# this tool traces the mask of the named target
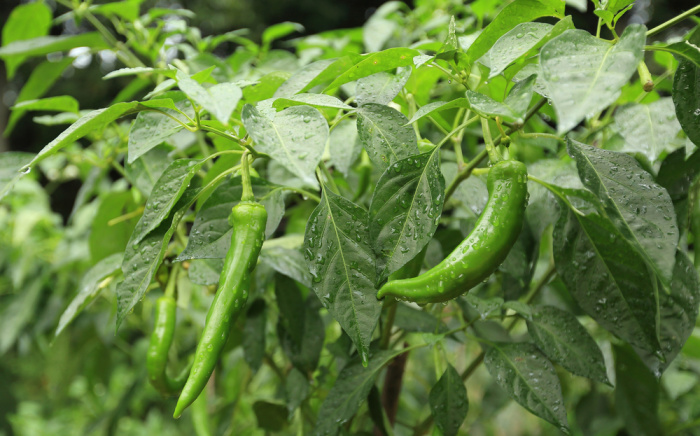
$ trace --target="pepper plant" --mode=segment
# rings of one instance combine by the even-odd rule
[[[104,3],[58,0],[54,10],[41,0],[15,7],[3,29],[0,56],[11,79],[24,64],[34,66],[11,109],[7,134],[26,116],[56,137],[35,154],[18,151],[0,153],[0,385],[10,387],[0,427],[21,434],[300,434],[330,435],[517,434],[631,435],[698,434],[700,331],[695,329],[700,295],[696,238],[700,237],[700,38],[698,6],[650,30],[627,19],[632,0],[593,2],[588,13],[598,17],[596,35],[575,27],[570,10],[586,11],[586,2],[557,0],[476,1],[416,0],[413,10],[401,2],[386,2],[360,27],[307,35],[300,23],[282,22],[256,36],[241,30],[204,37],[195,25],[198,19],[185,9],[145,7],[140,0]],[[102,107],[86,108],[71,95],[53,95],[53,86],[92,55],[108,61],[103,80],[119,82],[120,93],[101,96]],[[81,185],[66,219],[51,210],[52,191],[73,180]],[[189,372],[188,384],[174,419],[175,403]]]

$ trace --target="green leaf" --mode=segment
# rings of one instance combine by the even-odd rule
[[[310,385],[308,380],[304,374],[295,368],[292,368],[287,375],[285,382],[285,390],[287,402],[287,409],[290,419],[295,410],[299,408],[303,402],[310,395]]]
[[[383,170],[396,161],[419,154],[415,132],[408,122],[407,118],[400,112],[388,106],[370,103],[358,108],[357,128],[359,137],[374,164],[379,168]]]
[[[503,72],[508,66],[536,47],[550,32],[555,27],[550,24],[534,22],[525,22],[517,25],[498,39],[480,61],[490,68],[489,79],[497,76]]]
[[[144,212],[137,225],[131,238],[132,243],[138,244],[152,231],[156,228],[167,218],[171,211],[190,184],[190,182],[202,165],[203,161],[195,159],[178,159],[171,163],[168,167],[161,175],[154,187],[144,207]]]
[[[319,313],[320,305],[316,297],[311,294],[304,301],[300,290],[292,280],[281,275],[277,275],[275,282],[275,294],[280,313],[277,329],[280,345],[295,368],[306,374],[312,373],[318,365],[325,338],[325,326]]]
[[[35,111],[46,111],[69,112],[79,113],[79,102],[70,96],[58,96],[56,97],[52,97],[41,99],[23,101],[16,104],[12,108],[12,110]]]
[[[675,111],[679,122],[689,139],[696,145],[700,146],[700,67],[687,60],[681,59],[679,63],[678,67],[674,75],[673,90],[672,94],[675,107]],[[690,40],[690,42],[696,45],[700,45],[700,31],[696,30]]]
[[[188,277],[193,283],[206,286],[218,284],[221,272],[223,269],[223,259],[192,259],[190,262],[190,266],[188,270]]]
[[[657,183],[666,189],[674,203],[683,200],[687,198],[692,183],[700,172],[700,152],[697,150],[690,156],[686,158],[686,150],[681,148],[670,154],[663,160],[659,169],[656,179]]]
[[[354,108],[344,103],[336,97],[323,94],[307,94],[303,93],[284,98],[278,98],[273,102],[272,106],[278,110],[293,106],[306,105],[315,107],[334,108],[346,110],[353,110]]]
[[[73,298],[68,306],[61,315],[56,329],[55,336],[58,336],[65,328],[69,324],[95,299],[104,288],[101,283],[107,276],[111,275],[118,270],[122,262],[123,257],[123,253],[115,253],[102,259],[89,269],[83,276],[80,282],[77,295]]]
[[[642,349],[634,349],[658,379],[671,364],[693,331],[698,314],[698,303],[700,299],[700,279],[697,271],[685,253],[679,250],[676,253],[676,262],[673,273],[673,277],[670,287],[670,293],[660,292],[659,297],[660,322],[659,337],[663,360],[657,355]]]
[[[468,99],[464,98],[458,98],[447,102],[442,101],[432,102],[427,104],[418,109],[414,115],[408,123],[408,125],[424,117],[429,115],[434,112],[439,111],[455,108],[470,108],[470,104]]]
[[[388,363],[406,350],[375,351],[363,367],[360,360],[356,359],[347,364],[338,375],[335,383],[323,402],[318,413],[318,420],[312,434],[316,436],[336,435],[338,428],[354,416],[360,406],[366,399],[380,372]]]
[[[155,184],[165,170],[171,162],[168,151],[164,146],[154,148],[137,159],[133,162],[125,166],[126,173],[126,177],[145,197],[149,197]]]
[[[146,111],[139,112],[129,132],[128,145],[128,163],[130,164],[140,157],[172,136],[183,128],[183,124],[188,124],[195,115],[195,111],[187,97],[182,92],[170,92],[165,95],[172,105],[172,108],[161,108],[168,116],[158,112]],[[154,101],[141,103],[153,105]],[[163,100],[157,100],[162,104]],[[172,117],[180,121],[179,122],[171,118]]]
[[[526,343],[501,343],[489,348],[486,352],[484,362],[489,372],[500,387],[507,391],[511,398],[533,414],[553,424],[568,434],[567,418],[562,396],[560,383],[553,365],[534,345]]]
[[[309,217],[305,234],[303,250],[313,278],[313,289],[323,305],[338,322],[352,340],[358,350],[363,362],[367,363],[371,338],[381,312],[381,304],[377,299],[374,285],[376,281],[375,264],[375,257],[370,245],[367,212],[351,202],[331,192],[327,189],[323,189],[321,202]]]
[[[0,356],[6,353],[14,344],[23,332],[26,326],[33,322],[37,307],[40,302],[40,298],[44,287],[45,277],[37,277],[34,281],[23,286],[21,292],[14,296],[9,304],[5,305],[4,310],[0,319]]]
[[[533,86],[537,77],[533,75],[519,82],[513,87],[503,103],[498,102],[483,94],[477,93],[470,90],[466,90],[466,96],[473,111],[478,114],[484,117],[499,117],[508,122],[522,124],[533,94]]]
[[[572,373],[581,376],[609,385],[603,355],[594,340],[572,313],[550,306],[541,306],[534,310],[531,317],[527,322],[528,331],[534,342],[543,353],[553,361],[559,364]]]
[[[202,258],[224,258],[230,246],[231,241],[232,227],[228,220],[232,208],[241,201],[242,192],[241,177],[237,176],[223,182],[215,190],[199,210],[192,226],[187,246],[183,252],[177,257],[177,261]],[[276,186],[260,178],[252,177],[251,180],[254,194],[265,207],[268,217],[266,225],[266,236],[271,236],[279,224],[284,214],[284,199],[283,192]]]
[[[643,154],[652,162],[658,160],[662,153],[671,151],[679,144],[675,139],[681,128],[675,115],[672,98],[662,98],[649,104],[632,104],[624,106],[616,112],[614,120],[614,127],[625,140],[625,144],[620,151],[629,152],[638,152]]]
[[[679,61],[686,60],[692,63],[696,68],[700,67],[700,48],[699,46],[688,41],[682,41],[670,44],[664,43],[657,43],[651,46],[646,46],[647,50],[656,51],[665,51],[674,54]]]
[[[546,86],[555,109],[558,121],[558,132],[563,133],[570,130],[586,117],[590,118],[610,105],[618,98],[621,89],[629,80],[636,70],[638,64],[642,60],[646,29],[643,25],[632,24],[626,28],[619,41],[615,44],[596,38],[584,30],[568,30],[550,41],[542,47],[540,54],[541,79]]]
[[[146,67],[135,67],[131,68],[123,68],[112,71],[107,74],[103,77],[103,80],[106,80],[120,77],[147,74],[145,75],[156,74],[160,74],[171,79],[175,79],[177,70],[173,69],[158,68]]]
[[[274,97],[279,98],[288,98],[296,94],[309,89],[307,85],[308,85],[327,68],[337,61],[334,59],[324,59],[313,62],[296,72],[279,87],[274,93]]]
[[[329,148],[330,156],[329,161],[333,167],[347,177],[352,165],[358,157],[362,149],[362,145],[359,139],[356,120],[346,118],[339,122],[330,133],[329,140]]]
[[[2,29],[2,45],[6,46],[14,42],[33,39],[33,38],[46,36],[50,30],[52,18],[52,12],[50,8],[42,2],[33,2],[35,3],[22,4],[15,7],[10,14]],[[4,57],[7,74],[8,79],[12,79],[17,69],[25,60],[26,56],[21,55]]]
[[[134,242],[133,235],[127,246],[121,268],[126,278],[117,286],[117,317],[116,328],[118,329],[124,319],[144,296],[147,289],[162,262],[170,240],[182,218],[187,212],[196,199],[199,189],[189,188],[184,193],[168,217],[154,230],[138,243]]]
[[[57,62],[45,61],[34,68],[26,82],[20,91],[14,105],[24,101],[37,99],[41,97],[47,92],[68,66],[72,64],[73,58],[64,58]],[[18,109],[14,109],[11,114],[4,132],[4,136],[9,136],[19,119],[24,115],[25,111]]]
[[[18,179],[19,180],[24,174],[20,173],[20,169],[25,167],[34,157],[34,155],[30,153],[20,152],[4,152],[0,154],[0,199],[2,199],[12,188]]]
[[[382,72],[371,75],[358,80],[356,86],[355,102],[359,106],[369,103],[373,103],[386,105],[392,101],[401,91],[411,76],[412,70],[410,67],[399,68],[397,74],[393,74],[386,72]]]
[[[479,35],[476,39],[469,47],[466,53],[470,60],[474,61],[482,57],[496,42],[500,38],[518,24],[531,21],[541,17],[550,16],[559,18],[563,18],[565,4],[563,0],[516,0],[503,8],[495,18]]]
[[[600,199],[609,217],[625,238],[635,247],[651,266],[664,283],[670,282],[675,261],[675,253],[679,238],[675,212],[668,192],[656,183],[651,175],[642,169],[635,159],[624,153],[603,150],[568,139],[568,152],[576,161],[580,177],[584,185]]]
[[[232,83],[222,83],[214,85],[208,88],[204,87],[181,71],[177,69],[176,78],[179,87],[185,94],[210,113],[214,117],[225,125],[228,125],[229,119],[243,95],[242,90],[236,85]]]
[[[429,396],[429,401],[432,414],[434,417],[436,427],[441,431],[444,436],[457,436],[460,427],[467,415],[469,406],[467,395],[467,391],[460,375],[452,365],[447,362],[447,368],[436,384],[432,387]]]
[[[126,1],[121,1],[91,6],[89,9],[92,13],[102,15],[109,18],[115,17],[119,17],[131,22],[136,21],[139,17],[140,4],[141,4],[143,0],[124,0]]]
[[[442,322],[425,310],[417,309],[400,302],[396,302],[398,306],[396,311],[394,323],[397,327],[407,332],[432,333],[440,334],[448,331],[447,326]]]
[[[255,414],[257,422],[259,428],[267,432],[271,432],[275,433],[280,432],[286,428],[288,424],[287,418],[288,414],[287,408],[283,404],[279,404],[266,401],[256,401],[253,405],[253,410]]]
[[[659,350],[656,326],[657,312],[655,278],[642,257],[619,232],[608,218],[594,211],[586,213],[581,209],[589,207],[584,200],[569,195],[569,201],[573,201],[578,210],[564,209],[554,229],[554,257],[557,271],[572,296],[583,310],[603,327],[617,336],[638,347],[655,353]]]
[[[439,151],[437,146],[433,151],[416,156],[399,160],[387,167],[377,183],[369,209],[369,231],[373,249],[377,256],[377,280],[381,282],[416,256],[431,239],[436,229],[441,215],[444,198],[445,182],[440,170]]]
[[[249,135],[253,138],[257,150],[266,153],[307,184],[313,187],[319,186],[315,177],[315,170],[322,156],[328,137],[329,131],[327,122],[317,109],[307,106],[295,106],[274,114],[274,119],[270,119],[263,115],[254,106],[246,104],[243,108],[241,118]]]
[[[500,297],[484,298],[478,296],[473,293],[468,293],[462,297],[468,304],[478,312],[482,320],[485,320],[492,312],[499,311],[504,303],[504,299]]]
[[[107,108],[103,109],[95,110],[83,116],[65,130],[57,137],[43,148],[27,166],[31,167],[35,166],[38,162],[54,154],[64,147],[74,142],[95,130],[99,130],[103,129],[110,123],[134,110],[138,107],[138,102],[129,102],[127,103],[118,103]]]
[[[267,319],[266,304],[264,299],[258,298],[250,304],[246,314],[243,341],[244,357],[253,372],[257,372],[261,367],[265,354],[266,340],[265,342],[266,332],[266,323]]]
[[[348,54],[336,59],[331,63],[327,65],[319,72],[299,90],[295,92],[306,92],[317,86],[331,82],[363,59],[362,56],[354,54]],[[313,74],[311,71],[309,75]],[[280,87],[281,90],[284,87]]]
[[[276,24],[270,26],[265,29],[262,34],[262,43],[263,47],[269,47],[273,41],[284,37],[295,32],[304,32],[304,26],[298,23],[286,21]]]
[[[20,55],[25,57],[42,56],[55,52],[61,52],[70,50],[77,47],[88,47],[95,50],[107,49],[111,48],[104,41],[98,32],[90,32],[71,36],[45,36],[13,42],[0,48],[0,58],[6,59],[9,57]]]
[[[331,84],[326,87],[326,90],[334,89],[343,84],[357,80],[374,74],[380,72],[391,70],[396,68],[409,66],[413,64],[413,57],[420,55],[419,51],[414,49],[401,47],[395,47],[367,55],[363,59],[335,78]]]
[[[659,383],[651,373],[629,347],[614,346],[616,378],[615,399],[615,406],[620,416],[624,419],[627,431],[631,434],[642,436],[654,436],[663,434],[658,416],[659,396]]]

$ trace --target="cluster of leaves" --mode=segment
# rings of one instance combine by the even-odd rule
[[[47,387],[32,385],[13,388],[17,406],[11,426],[28,433],[36,425],[55,433],[78,426],[129,433],[245,434],[258,432],[424,434],[431,429],[449,436],[477,426],[486,432],[509,425],[494,419],[510,398],[550,425],[542,433],[613,434],[623,428],[631,435],[654,435],[681,430],[696,418],[700,334],[694,332],[700,295],[694,240],[700,232],[700,31],[691,30],[680,41],[648,41],[662,30],[631,23],[618,35],[617,22],[631,6],[630,1],[595,2],[598,36],[575,28],[562,0],[477,1],[467,6],[452,0],[417,1],[414,11],[399,2],[386,2],[363,27],[286,40],[288,51],[272,48],[276,41],[304,31],[297,23],[280,23],[267,29],[258,44],[241,31],[206,37],[187,23],[187,10],[152,9],[142,16],[140,0],[98,4],[58,1],[69,11],[57,17],[42,1],[15,7],[3,31],[2,57],[10,78],[23,63],[39,61],[18,96],[6,131],[29,112],[51,112],[34,118],[39,125],[69,125],[37,154],[10,152],[0,154],[0,280],[4,291],[0,353],[10,357],[0,371],[38,356],[26,375],[37,382],[48,367],[51,398],[85,402],[86,413],[77,419],[58,401],[45,411],[35,395]],[[191,410],[192,428],[166,419],[173,406],[147,386],[143,371],[153,303],[177,264],[188,272],[177,276],[179,321],[173,356],[183,367],[201,329],[231,239],[230,210],[241,199],[240,155],[254,158],[253,192],[268,211],[267,235],[253,279],[246,317],[239,320],[202,403]],[[489,280],[447,305],[418,306],[376,299],[377,287],[416,258],[424,270],[438,264],[472,228],[486,202],[486,157],[499,154],[528,164],[530,197],[522,234],[506,260]],[[84,111],[72,96],[45,96],[79,54],[111,53],[124,65],[103,78],[123,82],[123,90],[101,109]],[[50,190],[73,178],[82,182],[67,224],[49,208]],[[47,37],[53,24],[87,22],[95,32]],[[539,423],[520,413],[519,428],[539,428]],[[655,73],[654,90],[647,92],[647,60]],[[224,58],[212,53],[223,46],[236,48]],[[613,39],[599,37],[604,24]],[[469,393],[464,382],[474,376]]]

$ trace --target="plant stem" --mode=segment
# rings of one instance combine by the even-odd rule
[[[242,194],[241,201],[246,202],[255,200],[252,188],[252,185],[249,168],[248,153],[247,151],[242,154],[241,160],[241,167],[242,189]]]
[[[397,301],[392,298],[391,301],[387,301],[385,304],[389,304],[387,312],[386,320],[382,330],[380,344],[380,349],[387,349],[390,340],[391,332],[393,326],[398,305]]]
[[[662,31],[695,14],[700,12],[700,4],[687,11],[673,18],[650,30],[646,34],[647,38]]]
[[[321,168],[320,169],[324,176],[331,189],[334,193],[338,194],[340,193],[338,188],[329,170],[325,164],[324,162],[320,162],[318,168]]]

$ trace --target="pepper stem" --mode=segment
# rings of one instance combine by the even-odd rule
[[[496,164],[504,159],[496,148],[493,142],[490,130],[488,123],[488,119],[484,117],[481,117],[481,121],[484,140],[486,148],[491,164]]]
[[[242,188],[242,194],[241,201],[254,201],[254,196],[252,188],[251,178],[250,174],[248,157],[249,153],[247,151],[242,154],[241,160],[241,166]]]
[[[175,264],[171,270],[168,279],[166,286],[165,293],[165,297],[175,298],[175,289],[177,280],[177,276],[180,268],[180,264]]]

